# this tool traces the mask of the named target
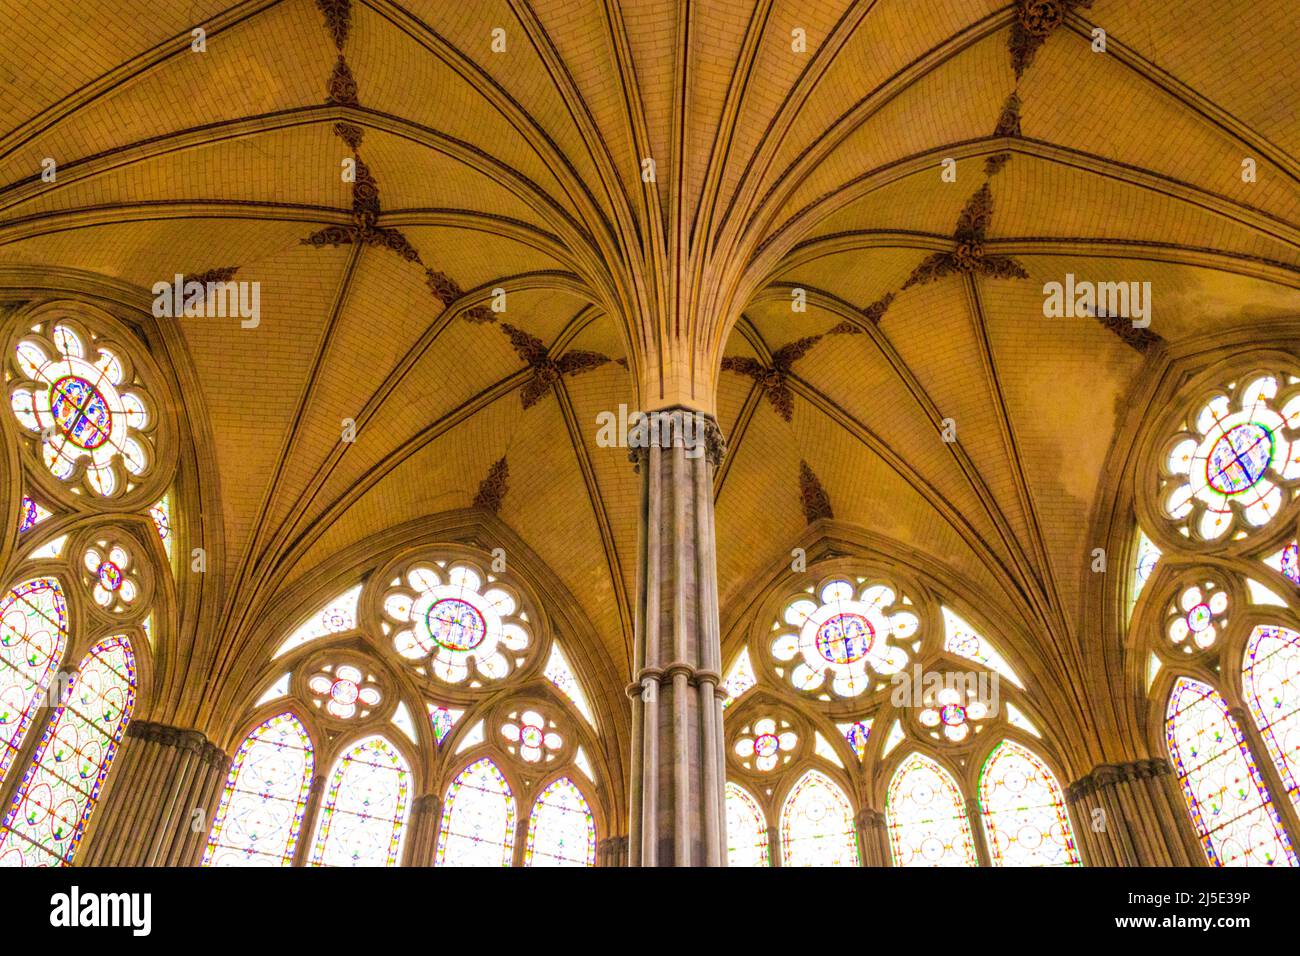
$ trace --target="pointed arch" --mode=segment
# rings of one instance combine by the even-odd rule
[[[1296,858],[1240,729],[1221,695],[1206,683],[1180,676],[1172,689],[1166,709],[1166,742],[1182,793],[1208,859],[1215,866],[1296,865]]]
[[[444,803],[443,819],[438,838],[436,864],[440,866],[511,866],[515,839],[516,801],[508,783],[494,762],[485,757],[470,765],[460,772],[450,785]]]
[[[728,846],[728,867],[770,867],[770,842],[766,823],[762,810],[748,789],[729,781],[725,788],[725,799]]]
[[[137,682],[135,659],[128,640],[122,635],[102,640],[88,651],[68,685],[64,702],[57,707],[33,756],[32,762],[0,827],[0,865],[41,866],[70,865],[101,792],[134,707]]]
[[[780,827],[782,862],[784,866],[850,867],[859,865],[859,848],[851,803],[841,787],[820,771],[811,768],[798,780],[785,799],[781,812]]]
[[[891,779],[886,800],[886,817],[894,866],[907,867],[925,866],[974,867],[979,865],[966,809],[959,789],[952,777],[938,762],[918,752],[913,752],[902,761]]]
[[[244,738],[235,755],[203,859],[204,866],[288,866],[292,863],[307,802],[314,768],[314,753],[311,738],[300,720],[291,712],[283,712],[259,724]]]
[[[310,860],[311,866],[397,866],[399,861],[410,799],[411,772],[409,765],[398,749],[380,734],[361,739],[340,756],[331,771],[317,822]]]
[[[590,807],[579,788],[566,776],[549,784],[538,796],[530,816],[524,860],[524,865],[530,867],[553,866],[594,866],[596,855],[596,830]]]
[[[36,578],[22,582],[7,592],[0,601],[0,783],[4,779],[23,742],[42,698],[45,694],[64,653],[68,635],[68,616],[66,600],[58,581],[52,578]]]
[[[1300,808],[1300,787],[1296,784],[1300,771],[1300,633],[1286,628],[1260,625],[1255,628],[1248,639],[1243,659],[1243,694],[1270,756],[1276,766],[1291,801]]]
[[[979,780],[979,801],[988,841],[989,855],[994,866],[1079,866],[1081,860],[1059,782],[1046,763],[1031,750],[1013,740],[1003,740],[990,753],[981,770]]]

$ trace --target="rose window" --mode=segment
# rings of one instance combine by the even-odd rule
[[[87,548],[83,556],[83,563],[87,573],[86,581],[95,602],[101,608],[117,613],[124,613],[133,605],[140,591],[131,554],[123,547],[117,544],[109,546],[107,542],[99,542]]]
[[[920,623],[909,602],[885,584],[856,585],[842,578],[824,585],[818,595],[820,603],[809,596],[800,596],[789,603],[778,623],[778,634],[771,647],[780,674],[788,677],[797,689],[811,692],[828,687],[839,697],[855,697],[884,682],[880,679],[904,669],[910,657],[907,642],[915,637]]]
[[[513,712],[501,727],[501,734],[509,743],[507,749],[527,762],[534,763],[542,760],[544,756],[549,763],[564,744],[553,720],[549,721],[536,711],[528,710],[521,713]]]
[[[733,749],[741,764],[747,769],[767,772],[789,761],[798,743],[798,738],[788,721],[764,717],[744,728],[734,742]]]
[[[384,599],[385,627],[392,635],[395,649],[406,659],[430,666],[435,676],[448,683],[470,682],[470,686],[480,686],[480,678],[494,680],[504,678],[522,663],[532,640],[526,613],[521,610],[519,599],[512,589],[465,564],[448,565],[444,562],[417,565],[392,584]]]
[[[981,697],[977,689],[947,686],[927,694],[922,708],[917,716],[918,721],[933,739],[942,739],[954,744],[964,742],[978,727],[978,723],[990,717],[992,712],[989,702]]]
[[[10,388],[11,408],[22,427],[40,439],[41,457],[48,470],[61,481],[70,481],[84,464],[84,482],[94,494],[110,498],[130,489],[134,478],[148,470],[151,452],[145,432],[153,424],[142,394],[133,386],[127,360],[105,347],[93,345],[89,337],[66,324],[55,325],[49,338],[31,333],[17,345],[15,363],[21,378]]]
[[[352,664],[326,665],[307,682],[316,707],[323,707],[328,714],[340,720],[349,720],[355,716],[366,717],[382,699],[382,694],[373,676],[365,673]]]
[[[1228,593],[1212,582],[1186,588],[1171,606],[1166,626],[1166,632],[1173,645],[1188,655],[1214,646],[1227,622],[1226,617],[1229,601]]]
[[[1185,526],[1194,537],[1207,542],[1222,540],[1234,530],[1244,532],[1267,524],[1292,498],[1300,481],[1300,444],[1287,437],[1290,430],[1300,425],[1300,380],[1288,376],[1285,382],[1274,376],[1256,376],[1234,388],[1230,394],[1217,394],[1200,409],[1171,444],[1164,460],[1165,481],[1161,496],[1166,515]]]

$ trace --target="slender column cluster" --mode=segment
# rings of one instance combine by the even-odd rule
[[[1094,866],[1195,866],[1208,864],[1191,827],[1183,801],[1176,789],[1170,766],[1164,759],[1149,759],[1122,764],[1102,764],[1068,788],[1067,801],[1074,816],[1075,832],[1080,842],[1085,864]]]
[[[633,682],[628,687],[633,713],[632,778],[628,857],[631,866],[722,866],[726,861],[721,670],[712,480],[725,450],[720,430],[713,417],[679,407],[647,414],[629,434],[631,457],[641,478]]]
[[[199,731],[134,720],[126,731],[123,749],[115,764],[108,793],[92,819],[92,828],[77,863],[90,866],[194,866],[200,864],[207,837],[226,779],[230,759]]]

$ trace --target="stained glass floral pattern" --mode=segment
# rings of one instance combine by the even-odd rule
[[[1031,751],[1014,741],[1004,740],[989,755],[980,773],[979,797],[990,857],[994,866],[1078,866],[1081,861],[1059,783],[1048,767]]]
[[[127,639],[117,636],[104,639],[89,650],[68,685],[66,702],[57,707],[33,756],[33,760],[0,827],[0,866],[51,866],[71,863],[104,784],[134,707],[136,686],[135,660]]]
[[[780,833],[783,865],[801,867],[850,867],[859,865],[858,844],[851,806],[842,789],[828,777],[816,770],[809,770],[800,778],[784,801],[781,814]]]
[[[903,669],[910,657],[906,643],[917,634],[920,620],[893,588],[884,584],[865,583],[856,585],[847,579],[837,579],[822,586],[815,601],[812,596],[800,596],[791,601],[784,610],[771,650],[781,672],[789,669],[788,679],[800,691],[817,692],[827,688],[841,698],[855,697],[883,683],[883,679]]]
[[[268,719],[251,731],[236,751],[202,862],[210,866],[288,866],[292,862],[306,806],[314,767],[314,755],[311,740],[301,722],[288,711]]]
[[[120,614],[130,611],[141,593],[133,557],[129,551],[121,545],[101,542],[88,548],[83,555],[83,564],[88,575],[86,581],[96,604],[107,611]]]
[[[1300,788],[1296,785],[1300,774],[1300,634],[1293,630],[1276,626],[1262,625],[1255,627],[1248,639],[1244,655],[1243,694],[1263,740],[1292,802],[1300,808]]]
[[[788,720],[763,717],[744,727],[733,743],[733,750],[743,767],[761,772],[768,772],[783,764],[788,763],[798,743],[798,737]]]
[[[48,338],[38,331],[26,335],[18,344],[14,363],[21,379],[10,389],[11,407],[20,425],[31,434],[48,436],[39,443],[42,462],[60,481],[84,480],[84,486],[97,496],[114,497],[126,491],[135,478],[147,472],[153,455],[149,433],[154,425],[143,391],[132,382],[130,362],[125,356],[94,342],[88,333],[66,322],[54,325]],[[84,466],[84,479],[77,476]]]
[[[1168,639],[1174,648],[1184,653],[1191,654],[1213,647],[1226,625],[1229,600],[1228,593],[1215,582],[1207,581],[1202,584],[1185,588],[1168,611],[1165,628]]]
[[[906,757],[895,772],[888,789],[886,809],[887,824],[894,865],[902,867],[974,867],[979,866],[967,813],[959,789],[949,773],[931,758],[915,752]]]
[[[467,767],[451,783],[444,803],[443,820],[440,828],[435,863],[440,866],[511,866],[515,837],[516,803],[508,783],[491,759],[484,758]]]
[[[554,759],[563,745],[563,740],[556,728],[556,723],[534,710],[527,710],[513,713],[501,725],[500,732],[507,742],[507,750],[529,763],[536,763],[545,760],[549,762]]]
[[[532,867],[557,866],[577,867],[594,866],[596,853],[596,830],[589,805],[576,785],[566,777],[552,782],[538,796],[530,816],[525,852],[524,865]]]
[[[991,708],[979,695],[979,688],[968,683],[962,686],[949,686],[924,691],[923,704],[916,716],[920,724],[933,739],[954,744],[962,743],[974,732],[978,732],[982,722],[991,717]]]
[[[408,764],[397,749],[381,736],[372,736],[358,742],[340,757],[332,771],[321,805],[310,862],[314,866],[362,866],[377,867],[398,865],[410,798],[411,774]]]
[[[770,846],[767,826],[762,810],[749,791],[735,783],[727,782],[725,790],[725,798],[728,850],[728,865],[732,867],[766,867],[770,865]]]
[[[326,664],[308,679],[307,686],[314,704],[336,719],[345,721],[357,716],[364,718],[381,702],[383,696],[374,676],[351,664]]]
[[[1194,823],[1209,861],[1216,866],[1296,865],[1296,858],[1238,726],[1218,692],[1204,683],[1183,677],[1175,683],[1166,711],[1166,736],[1170,757]]]
[[[0,599],[0,780],[4,779],[49,688],[63,655],[67,640],[68,616],[64,593],[54,578],[36,578],[19,584]]]
[[[1254,374],[1226,390],[1218,391],[1189,418],[1182,431],[1171,442],[1165,457],[1161,500],[1166,515],[1200,541],[1220,541],[1235,529],[1245,531],[1264,526],[1290,501],[1300,480],[1300,448],[1286,434],[1300,424],[1300,392],[1294,379]]]
[[[398,653],[410,661],[429,665],[437,678],[449,684],[481,685],[482,680],[503,680],[521,663],[531,642],[531,632],[515,592],[500,582],[489,581],[480,571],[464,563],[441,567],[431,563],[417,565],[406,572],[405,579],[389,589],[383,601],[384,613],[394,631],[391,638]]]

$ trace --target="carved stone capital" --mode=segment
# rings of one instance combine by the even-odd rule
[[[650,448],[682,447],[689,458],[705,457],[716,470],[726,453],[725,440],[715,417],[704,413],[680,407],[636,415],[628,427],[629,459],[638,473],[647,459]]]
[[[1149,758],[1120,764],[1103,764],[1096,767],[1088,774],[1068,786],[1066,793],[1068,802],[1074,803],[1106,787],[1112,787],[1121,782],[1131,782],[1171,774],[1171,768],[1166,760],[1159,758]]]

